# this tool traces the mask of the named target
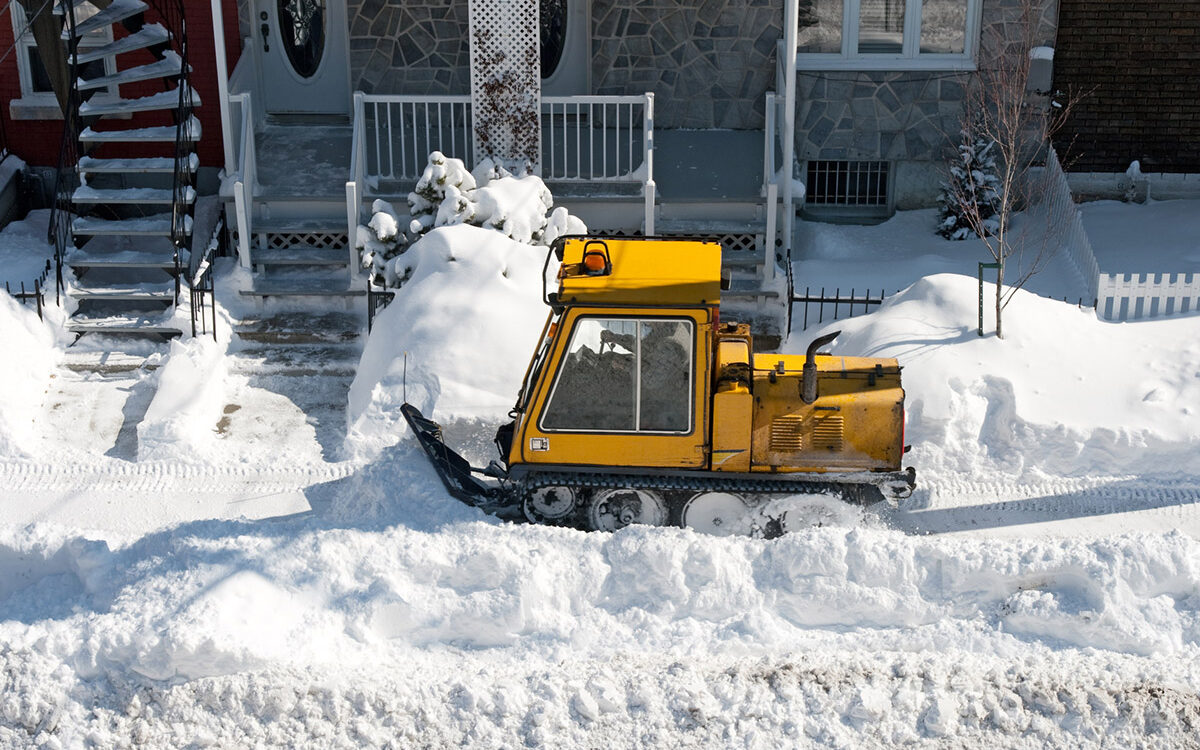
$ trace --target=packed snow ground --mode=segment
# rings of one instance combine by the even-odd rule
[[[540,253],[477,227],[438,228],[412,249],[413,279],[376,323],[350,394],[348,436],[341,460],[328,460],[298,407],[222,367],[230,342],[184,341],[158,356],[166,366],[137,373],[123,404],[110,384],[84,378],[72,386],[76,402],[55,399],[63,343],[27,308],[0,302],[0,346],[22,365],[5,373],[0,542],[0,745],[19,747],[221,746],[715,746],[1196,747],[1200,712],[1200,316],[1112,325],[1077,307],[1018,293],[1006,314],[1006,340],[975,336],[975,279],[925,273],[873,314],[793,334],[792,350],[830,329],[843,331],[833,350],[901,358],[908,397],[908,438],[921,489],[899,509],[856,509],[812,501],[817,525],[772,541],[708,537],[683,529],[630,528],[611,535],[502,523],[449,499],[394,414],[403,394],[449,424],[448,438],[481,458],[543,321]],[[905,245],[893,225],[854,240]],[[236,289],[238,271],[227,268],[218,286]],[[846,228],[808,227],[831,242]]]

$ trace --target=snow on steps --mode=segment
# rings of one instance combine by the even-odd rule
[[[175,142],[177,129],[174,125],[153,127],[103,131],[97,131],[90,127],[85,129],[80,136],[80,141],[85,144],[92,143],[117,142]],[[184,139],[193,142],[199,141],[202,134],[202,128],[199,120],[193,115],[184,131]]]
[[[76,300],[137,301],[174,302],[175,285],[173,280],[164,282],[146,282],[127,284],[110,284],[103,287],[73,286],[69,291],[69,295]]]
[[[251,255],[255,266],[289,265],[334,266],[346,266],[349,261],[347,253],[344,249],[328,249],[303,246],[297,246],[284,249],[255,250]]]
[[[97,30],[144,12],[149,6],[140,0],[115,0],[109,6],[75,25],[75,37],[81,37],[92,31]],[[72,39],[69,27],[64,27],[60,38],[65,41]],[[65,16],[65,9],[62,2],[55,6],[55,14]]]
[[[97,189],[85,185],[76,189],[72,195],[73,202],[79,204],[172,204],[174,197],[172,189],[144,188],[131,188]],[[184,203],[193,203],[197,194],[192,187],[186,186],[181,197]]]
[[[178,106],[181,94],[177,88],[142,97],[131,99],[109,99],[101,101],[90,100],[81,105],[79,110],[80,116],[87,118],[103,115],[174,109]],[[190,87],[185,90],[183,96],[189,99],[192,107],[198,107],[201,103],[196,91]]]
[[[141,336],[156,335],[167,337],[174,337],[183,334],[180,328],[160,322],[161,316],[131,316],[73,317],[67,328],[70,332],[79,336],[86,334],[131,335]]]
[[[165,213],[149,216],[116,220],[97,219],[88,217],[78,217],[72,223],[72,230],[77,235],[133,235],[170,236],[172,219],[171,214]],[[192,218],[184,215],[185,234],[191,234]]]
[[[144,65],[126,69],[110,75],[106,75],[90,79],[78,79],[78,87],[81,91],[94,89],[105,88],[111,85],[116,85],[160,78],[173,78],[180,75],[183,67],[181,58],[173,51],[167,50],[164,54],[163,59]],[[189,65],[188,70],[193,70]]]
[[[170,33],[160,24],[146,24],[141,30],[108,44],[98,47],[78,50],[77,63],[81,65],[88,62],[153,46],[167,43],[170,39]]]
[[[78,166],[79,172],[85,174],[114,174],[121,173],[130,174],[134,173],[147,174],[174,174],[175,160],[171,157],[155,157],[102,159],[89,156],[81,157]],[[193,153],[181,164],[185,173],[195,172],[199,165],[198,155]]]

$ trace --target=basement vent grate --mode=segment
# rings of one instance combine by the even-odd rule
[[[860,161],[814,160],[808,162],[805,201],[808,205],[851,206],[887,206],[888,200],[890,162],[884,161]]]

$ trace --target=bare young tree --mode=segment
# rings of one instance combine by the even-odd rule
[[[1050,144],[1053,135],[1060,130],[1077,97],[1068,94],[1031,91],[1031,69],[1039,41],[1040,1],[1020,0],[1011,10],[1012,22],[991,24],[984,40],[985,57],[967,87],[961,124],[962,143],[969,145],[982,141],[991,144],[990,151],[996,160],[995,200],[990,204],[977,201],[977,176],[968,168],[965,179],[951,179],[946,186],[951,198],[962,208],[962,218],[983,243],[998,267],[995,306],[997,337],[1003,337],[1002,312],[1012,295],[1048,263],[1057,247],[1048,231],[1039,238],[1033,237],[1028,224],[1022,232],[1014,232],[1013,215],[1024,206],[1035,202],[1048,188],[1037,169],[1038,158]],[[1017,266],[1017,276],[1005,286],[1005,279],[1010,261]]]

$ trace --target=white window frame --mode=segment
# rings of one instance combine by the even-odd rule
[[[971,71],[976,69],[976,56],[979,46],[983,0],[962,0],[968,4],[965,27],[964,52],[955,54],[933,53],[920,53],[921,14],[923,0],[906,0],[903,52],[899,54],[857,52],[859,32],[860,0],[843,0],[841,53],[808,53],[797,50],[796,63],[798,70],[906,71],[914,70]]]
[[[63,117],[54,91],[35,91],[33,87],[33,74],[29,61],[30,50],[36,50],[37,46],[31,30],[27,28],[27,19],[24,9],[19,2],[11,2],[10,14],[15,42],[21,97],[10,101],[9,109],[11,120],[59,120]],[[102,46],[112,41],[112,28],[107,26],[90,33],[81,41],[80,48],[85,49]],[[117,72],[114,56],[103,58],[106,75]],[[96,97],[118,97],[115,85],[97,91]]]

